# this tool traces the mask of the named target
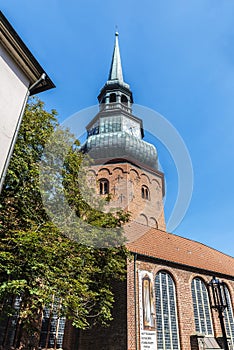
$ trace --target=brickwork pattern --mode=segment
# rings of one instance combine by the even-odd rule
[[[110,201],[106,206],[106,210],[108,211],[114,208],[120,208],[130,212],[132,221],[135,221],[148,226],[165,230],[165,223],[163,203],[163,191],[164,181],[162,173],[156,171],[152,172],[129,163],[114,163],[116,164],[94,165],[87,171],[87,182],[89,187],[92,187],[97,196],[100,196],[99,191],[99,180],[106,179],[109,181],[109,187]],[[142,186],[146,186],[149,191],[149,199],[142,198]]]
[[[84,331],[80,331],[79,336],[79,343],[78,347],[71,347],[70,350],[126,350],[127,348],[126,343],[127,345],[127,296],[126,279],[125,281],[113,283],[113,289],[115,297],[115,302],[113,310],[113,320],[110,324],[110,326],[105,328],[100,326],[93,327],[92,329]]]
[[[153,273],[154,278],[159,271],[165,271],[170,274],[174,281],[176,292],[176,300],[178,319],[180,345],[182,350],[198,350],[198,344],[196,335],[191,288],[192,280],[197,277],[202,279],[207,284],[213,276],[207,273],[196,273],[192,269],[175,266],[165,263],[158,264],[154,261],[146,261],[150,259],[139,259],[139,256],[135,262],[134,257],[127,263],[127,281],[116,289],[117,297],[114,312],[114,319],[110,328],[104,329],[94,329],[90,331],[81,332],[79,347],[73,350],[89,350],[93,349],[108,350],[140,350],[139,305],[139,293],[138,270],[145,270]],[[220,325],[217,313],[212,310],[212,319],[214,330],[214,336],[217,338],[222,336],[221,332]],[[234,283],[233,279],[227,279],[220,276],[218,277],[227,284],[233,304],[234,298]],[[119,303],[122,305],[117,305]]]

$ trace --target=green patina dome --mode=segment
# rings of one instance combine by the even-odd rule
[[[82,152],[88,153],[90,157],[100,164],[115,161],[126,160],[137,165],[150,168],[156,170],[158,169],[158,161],[157,152],[155,146],[142,140],[144,133],[142,120],[132,114],[132,107],[133,99],[131,90],[129,85],[124,82],[120,56],[118,40],[118,33],[116,33],[115,40],[115,44],[109,76],[108,80],[102,89],[98,97],[100,108],[99,112],[87,126],[87,139],[81,148]]]
[[[102,160],[110,161],[115,158],[126,159],[131,161],[136,162],[154,169],[158,169],[157,153],[156,149],[153,145],[146,142],[123,131],[104,133],[95,135],[89,136],[82,148],[84,152],[89,154],[92,159],[97,160]]]

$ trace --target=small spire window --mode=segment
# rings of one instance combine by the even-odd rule
[[[126,96],[125,95],[121,95],[121,103],[126,103],[124,104],[128,103],[128,100]]]
[[[109,194],[109,181],[106,179],[100,179],[99,182],[99,194],[102,195]]]
[[[112,103],[116,102],[116,95],[117,94],[114,93],[110,94],[110,98],[109,102]]]
[[[143,199],[150,200],[150,195],[149,190],[147,186],[143,185],[141,189],[141,195]]]

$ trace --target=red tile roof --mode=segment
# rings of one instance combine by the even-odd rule
[[[169,233],[142,225],[135,222],[131,222],[124,227],[125,232],[128,242],[126,245],[128,249],[132,252],[167,261],[209,271],[227,275],[234,277],[234,258],[218,251],[201,243]]]

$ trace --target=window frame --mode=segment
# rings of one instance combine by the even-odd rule
[[[41,327],[39,343],[39,347],[46,349],[62,349],[63,343],[66,320],[65,316],[60,316],[60,311],[62,307],[62,303],[60,299],[53,297],[51,304],[49,306],[45,306],[42,315]],[[45,326],[43,330],[43,325]],[[44,320],[44,325],[43,323]]]
[[[150,200],[150,193],[149,189],[146,185],[142,185],[141,190],[141,195],[142,199],[149,200]]]
[[[109,193],[109,180],[105,178],[102,178],[98,180],[98,184],[99,192],[100,195],[108,195]]]

